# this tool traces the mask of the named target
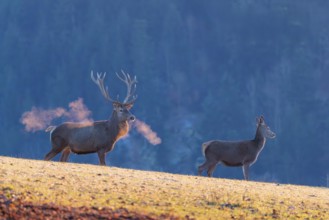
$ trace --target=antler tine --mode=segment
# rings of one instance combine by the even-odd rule
[[[98,73],[97,71],[97,80],[94,76],[93,71],[91,71],[91,78],[94,83],[98,86],[102,94],[108,101],[114,102],[116,101],[112,99],[109,95],[108,91],[108,87],[105,87],[104,85],[104,81],[106,74],[106,72],[105,71],[102,75],[102,73]]]
[[[122,70],[121,69],[122,77],[117,73],[116,74],[118,78],[126,84],[127,88],[127,94],[123,102],[124,103],[132,103],[138,98],[134,94],[136,90],[136,87],[137,79],[135,75],[132,79],[128,73],[127,74]],[[131,98],[132,96],[132,100]]]

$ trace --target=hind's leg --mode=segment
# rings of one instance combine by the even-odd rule
[[[68,147],[66,148],[62,151],[62,154],[60,160],[62,162],[67,162],[69,155],[71,152],[70,148]]]
[[[218,162],[215,162],[211,164],[208,169],[207,172],[208,177],[212,177],[212,175],[216,167],[217,163]]]
[[[203,164],[198,167],[198,175],[201,176],[203,171],[206,169],[210,168],[208,167],[213,163],[208,160],[206,160]]]
[[[251,165],[247,164],[244,164],[243,167],[243,173],[245,180],[249,181],[247,180],[249,180],[249,166]]]

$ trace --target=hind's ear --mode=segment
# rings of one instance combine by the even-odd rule
[[[264,118],[262,114],[259,118],[259,122],[260,124],[264,124],[265,122],[264,123]]]
[[[257,125],[260,124],[264,124],[264,118],[262,114],[260,117],[256,117],[256,121]]]
[[[259,122],[263,124],[264,122],[264,116],[261,115],[259,118]]]

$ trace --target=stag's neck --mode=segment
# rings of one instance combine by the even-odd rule
[[[129,132],[129,124],[126,120],[124,121],[120,121],[116,115],[114,111],[111,117],[108,121],[108,122],[110,129],[109,129],[116,138],[115,137],[115,141],[124,136]]]

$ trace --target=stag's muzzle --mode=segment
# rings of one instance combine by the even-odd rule
[[[133,115],[132,114],[129,118],[129,120],[133,122],[134,120],[135,122],[135,116]]]

